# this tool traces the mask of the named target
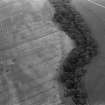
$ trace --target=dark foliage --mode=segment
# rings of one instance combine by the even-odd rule
[[[88,96],[87,92],[85,88],[85,83],[83,84],[82,80],[85,75],[87,71],[88,70],[84,69],[85,65],[90,64],[93,58],[93,57],[97,56],[98,52],[98,45],[96,41],[92,36],[91,30],[89,28],[85,21],[80,14],[74,7],[65,3],[64,4],[64,0],[60,0],[63,1],[59,3],[59,0],[55,0],[55,2],[53,2],[53,6],[55,7],[55,13],[52,20],[53,20],[54,23],[58,25],[59,29],[63,31],[75,42],[76,46],[76,48],[75,48],[68,54],[63,63],[61,69],[60,79],[59,79],[62,84],[64,85],[65,89],[65,96],[71,96],[73,100],[76,105],[87,105],[87,102]],[[81,85],[82,83],[82,87]]]

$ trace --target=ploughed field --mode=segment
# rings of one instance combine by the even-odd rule
[[[5,2],[0,1],[0,105],[41,105],[45,103],[48,105],[51,103],[54,103],[51,105],[55,105],[60,103],[59,92],[58,90],[59,88],[58,84],[56,80],[56,76],[58,73],[57,68],[62,57],[62,54],[65,54],[69,52],[72,47],[69,49],[65,46],[71,45],[70,41],[63,32],[59,31],[50,20],[46,21],[46,19],[43,19],[43,16],[41,16],[40,12],[34,10],[28,2],[24,2],[24,0],[22,1],[22,5],[21,3],[14,0],[15,1]],[[65,50],[65,52],[62,51]]]

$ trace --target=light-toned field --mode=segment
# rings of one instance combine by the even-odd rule
[[[73,47],[72,42],[63,32],[59,31],[55,25],[51,22],[52,11],[49,7],[47,3],[41,10],[33,9],[29,2],[23,2],[26,0],[22,0],[22,4],[20,2],[12,1],[7,2],[5,3],[1,2],[0,7],[0,62],[1,72],[0,70],[1,78],[3,76],[7,82],[7,85],[8,91],[5,93],[3,89],[0,90],[4,93],[4,97],[3,98],[0,94],[0,105],[44,105],[45,102],[47,104],[45,105],[50,105],[52,102],[52,105],[56,105],[61,102],[60,101],[59,96],[60,92],[59,90],[60,88],[57,83],[56,78],[56,77],[58,73],[57,69],[59,65],[60,60],[62,59],[63,55],[66,55],[72,48]],[[6,97],[5,96],[6,94],[12,98],[7,101],[4,101],[8,98]],[[4,83],[2,80],[0,81]]]

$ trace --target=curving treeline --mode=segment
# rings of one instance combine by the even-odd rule
[[[52,0],[51,3],[53,6],[55,10],[55,12],[53,16],[52,21],[57,25],[59,29],[65,32],[68,37],[70,37],[74,42],[76,46],[75,47],[67,56],[64,60],[63,64],[61,66],[61,73],[59,79],[60,77],[60,82],[64,85],[65,89],[65,97],[72,97],[73,102],[77,105],[88,105],[88,94],[86,90],[85,83],[83,79],[83,78],[86,74],[87,70],[84,68],[87,64],[91,63],[92,59],[96,56],[98,55],[98,44],[96,40],[92,37],[92,33],[90,29],[83,18],[82,17],[80,13],[72,6],[68,0]]]

